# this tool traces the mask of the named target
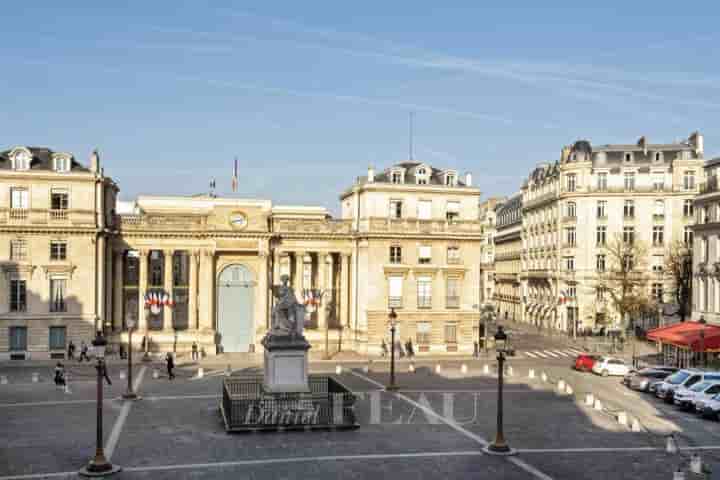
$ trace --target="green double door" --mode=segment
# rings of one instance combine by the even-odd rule
[[[242,265],[231,265],[223,269],[218,279],[217,292],[217,319],[218,333],[217,344],[220,352],[248,352],[253,341],[254,311],[254,304],[256,285],[252,272],[246,267]]]

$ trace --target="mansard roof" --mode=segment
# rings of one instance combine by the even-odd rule
[[[90,170],[76,161],[72,154],[61,152],[55,152],[48,148],[44,147],[28,147],[20,146],[4,151],[0,151],[0,170],[8,170],[12,169],[12,164],[11,159],[15,152],[22,150],[28,151],[32,158],[30,164],[30,170],[40,170],[53,171],[53,156],[65,156],[70,158],[71,171],[82,172],[89,172]]]
[[[438,169],[426,163],[410,161],[395,164],[393,166],[375,174],[374,183],[392,183],[391,177],[392,171],[402,170],[404,173],[404,184],[417,184],[417,172],[420,168],[424,167],[428,169],[430,173],[428,180],[428,185],[445,185],[444,175],[449,172],[456,174],[456,181],[455,186],[466,186],[457,171],[452,169]],[[367,182],[367,176],[360,178],[361,183]]]

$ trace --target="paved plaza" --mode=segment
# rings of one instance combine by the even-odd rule
[[[204,378],[196,378],[197,364],[181,364],[172,382],[162,372],[154,379],[152,363],[135,365],[135,384],[144,399],[130,403],[118,400],[127,383],[120,379],[121,364],[111,363],[109,370],[114,385],[105,388],[105,448],[112,462],[124,468],[115,478],[381,478],[491,478],[516,479],[613,478],[617,479],[672,478],[673,469],[688,462],[691,453],[700,453],[715,471],[720,471],[720,425],[676,410],[648,396],[626,390],[617,380],[569,371],[567,358],[534,359],[525,357],[510,361],[514,374],[507,379],[505,394],[505,434],[511,446],[518,450],[518,456],[502,458],[485,455],[481,450],[495,434],[497,394],[493,360],[417,360],[412,374],[407,361],[398,362],[399,393],[383,391],[389,379],[387,362],[375,362],[367,372],[364,363],[313,362],[311,371],[329,373],[358,394],[357,413],[360,426],[358,430],[239,434],[226,434],[218,410],[225,367],[206,365]],[[42,478],[73,478],[94,452],[95,428],[95,388],[92,365],[71,364],[70,394],[56,388],[52,383],[50,366],[2,364],[0,370],[9,383],[0,386],[0,480]],[[643,424],[640,433],[618,423],[613,413],[620,408]],[[607,404],[601,412],[582,404],[585,393],[593,392]],[[233,376],[258,371],[259,364],[232,364]],[[675,434],[681,453],[666,454],[665,443],[668,434]],[[557,381],[561,379],[575,389],[571,395],[557,393]],[[38,383],[31,382],[34,371],[41,374]],[[527,378],[531,368],[536,378]]]

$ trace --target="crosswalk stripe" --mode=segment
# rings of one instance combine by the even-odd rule
[[[526,355],[530,357],[531,358],[537,358],[536,355],[530,352],[524,352],[525,354]]]
[[[558,358],[558,355],[549,350],[546,350],[543,352],[555,358]]]
[[[559,354],[560,356],[565,357],[566,357],[574,355],[565,351],[557,350],[553,350],[554,352]]]
[[[542,358],[547,358],[547,356],[543,353],[540,351],[534,351],[534,353]]]
[[[575,353],[576,354],[583,354],[584,352],[575,348],[570,348],[569,350]]]

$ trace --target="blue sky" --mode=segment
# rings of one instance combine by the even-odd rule
[[[634,142],[643,134],[652,142],[674,141],[698,129],[705,134],[707,158],[720,153],[720,64],[717,27],[720,3],[700,2],[680,6],[675,2],[606,2],[589,8],[584,2],[476,2],[286,2],[175,1],[77,2],[10,2],[3,6],[0,50],[5,72],[0,78],[0,148],[35,144],[72,152],[85,163],[93,147],[100,148],[106,172],[120,182],[122,199],[141,194],[189,194],[207,191],[208,179],[216,177],[220,194],[229,194],[233,156],[239,158],[240,184],[237,196],[268,198],[277,204],[324,205],[336,211],[338,194],[371,164],[381,169],[408,158],[408,115],[415,112],[415,158],[439,167],[471,172],[485,195],[512,193],[535,163],[557,160],[561,146],[586,137],[596,144]]]

